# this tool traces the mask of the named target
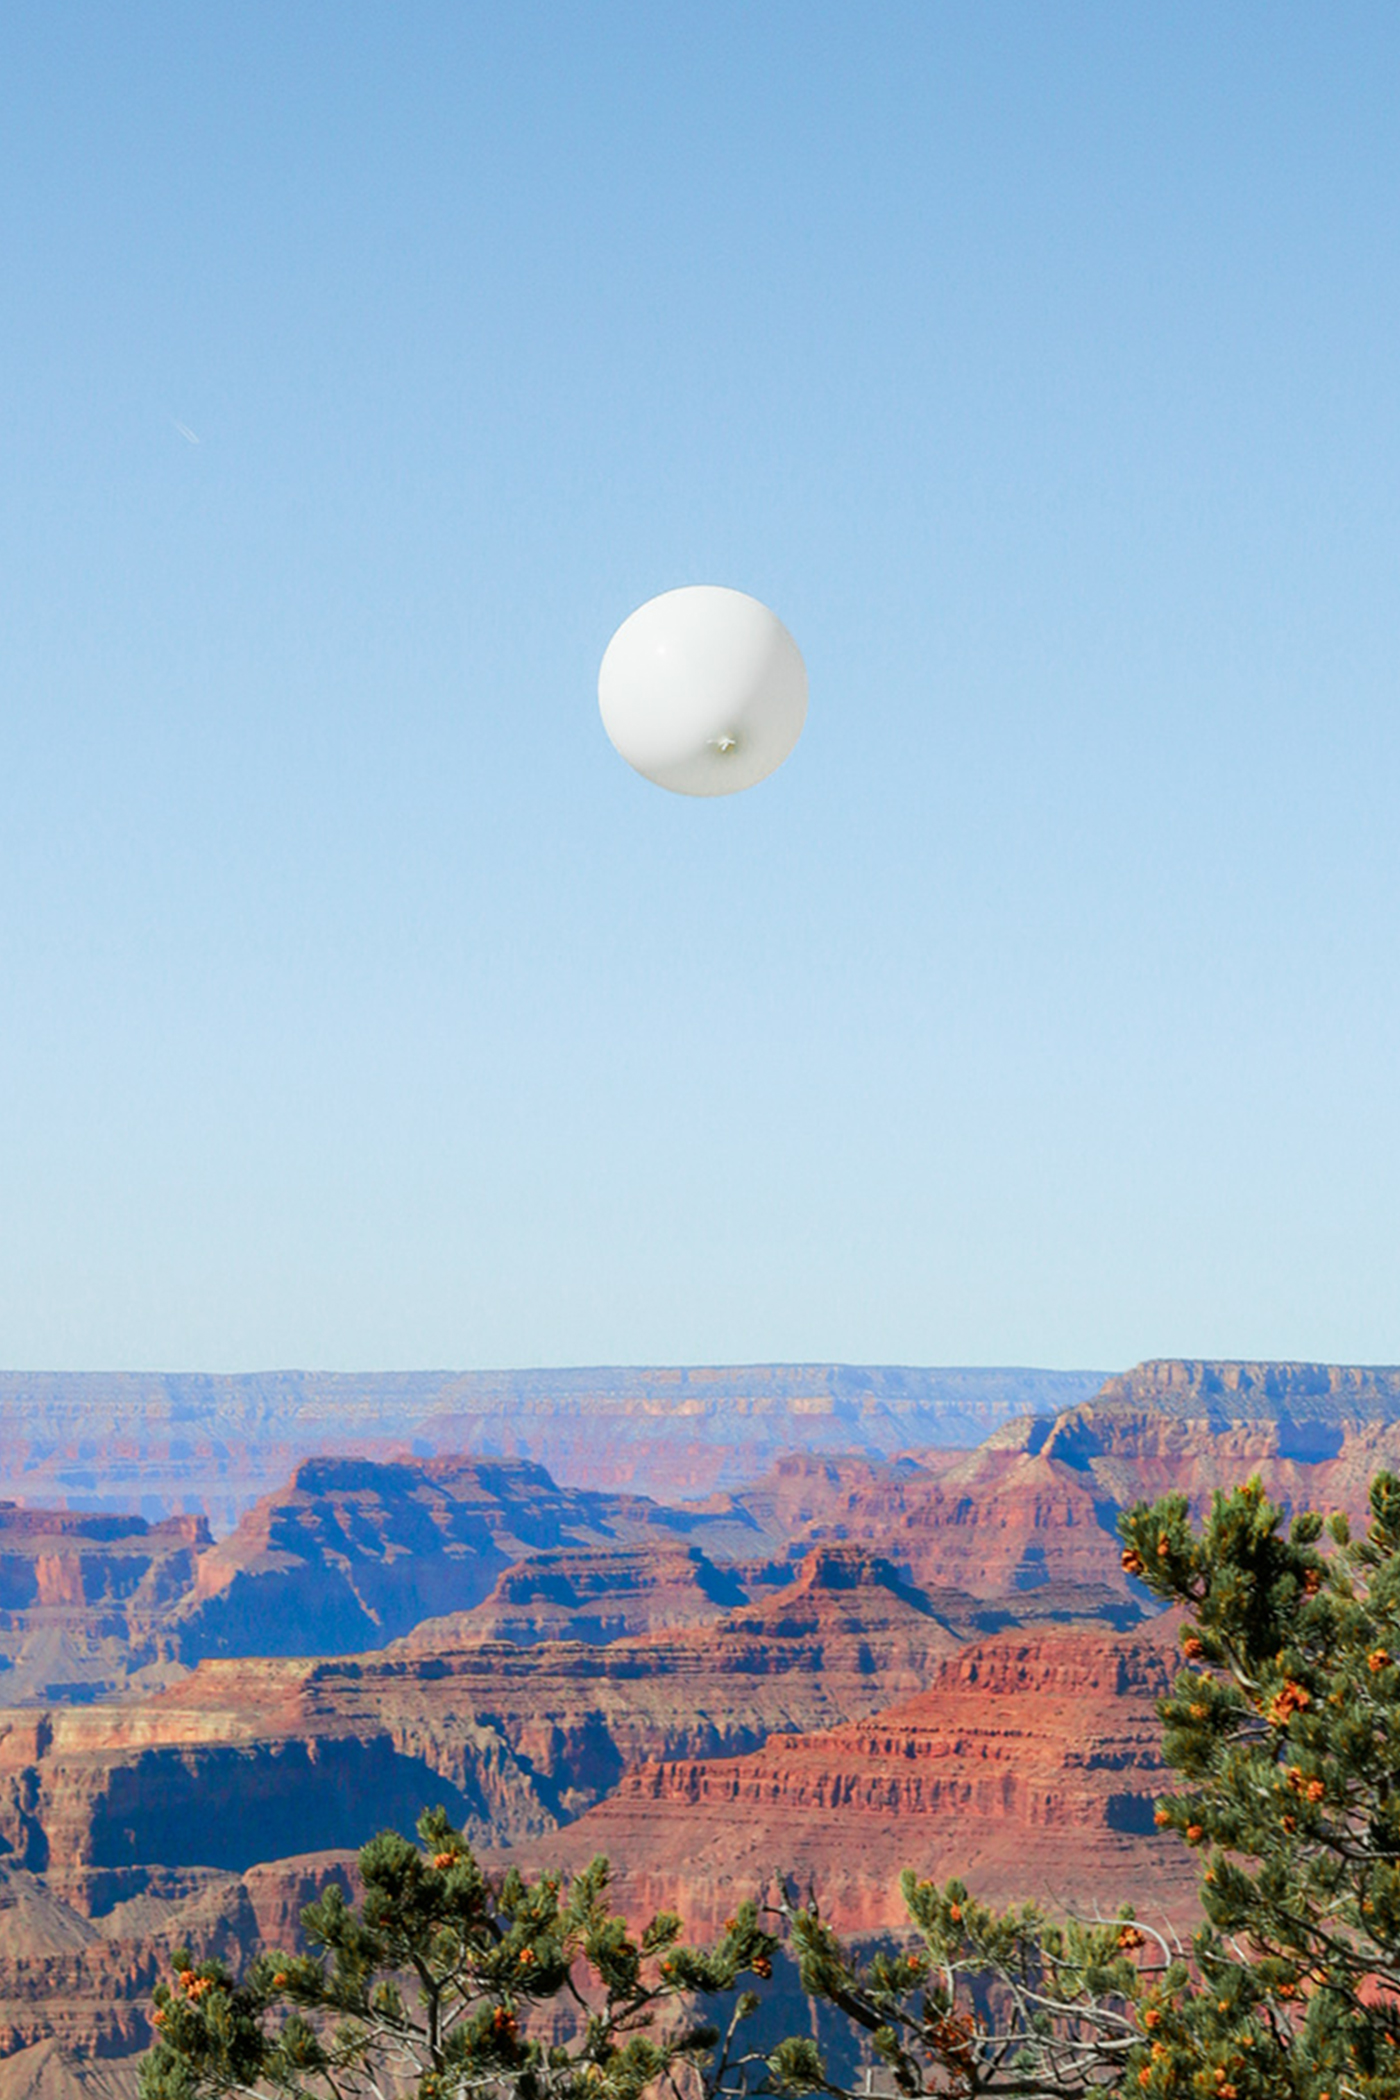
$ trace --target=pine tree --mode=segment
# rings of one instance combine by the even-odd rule
[[[1384,1473],[1372,1483],[1367,1535],[1354,1541],[1345,1517],[1299,1514],[1289,1528],[1256,1481],[1217,1501],[1199,1534],[1180,1495],[1136,1507],[1123,1519],[1124,1565],[1162,1597],[1189,1610],[1180,1643],[1187,1664],[1163,1709],[1165,1757],[1180,1777],[1180,1789],[1159,1804],[1158,1821],[1201,1853],[1205,1928],[1194,1944],[1194,1987],[1152,2003],[1153,2047],[1138,2069],[1138,2086],[1154,2100],[1201,2093],[1203,2072],[1220,2100],[1282,2094],[1313,2100],[1398,2100],[1400,2076],[1400,1479]]]
[[[789,1908],[788,1921],[802,1987],[812,1999],[832,2007],[861,2032],[882,2078],[880,2089],[901,2094],[1075,2095],[1117,2090],[1136,2062],[1143,2042],[1136,2009],[1147,1987],[1185,1977],[1167,1940],[1138,1926],[1129,1908],[1108,1923],[1057,1922],[1029,1904],[999,1912],[976,1901],[957,1879],[941,1887],[905,1871],[901,1888],[916,1938],[907,1948],[862,1959],[845,1947],[814,1905]],[[816,2042],[806,2035],[782,2041],[769,2062],[776,2087],[787,2094],[843,2093]]]
[[[607,1862],[597,1860],[566,1887],[552,1874],[531,1881],[512,1870],[497,1887],[478,1865],[462,1832],[438,1809],[420,1818],[418,1846],[393,1831],[378,1835],[358,1856],[363,1899],[353,1906],[334,1883],[301,1916],[310,1954],[264,1953],[239,1981],[220,1963],[175,1955],[175,1980],[155,1988],[157,2043],[141,2068],[141,2100],[215,2100],[224,2095],[266,2096],[266,2100],[359,2100],[392,2092],[439,2100],[481,2092],[530,2100],[637,2100],[645,2089],[690,2067],[689,2092],[742,2094],[753,2059],[739,2047],[739,2029],[758,2003],[751,1991],[737,1994],[723,2032],[694,2018],[694,2001],[733,1993],[744,1974],[770,1975],[775,1940],[760,1928],[755,1904],[741,1905],[712,1949],[683,1945],[679,1918],[659,1915],[635,1939],[609,1906]]]

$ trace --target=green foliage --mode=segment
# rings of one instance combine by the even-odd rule
[[[609,1906],[607,1863],[597,1860],[566,1887],[548,1874],[531,1883],[512,1870],[497,1888],[478,1866],[463,1835],[439,1809],[420,1818],[418,1846],[390,1831],[374,1839],[358,1857],[363,1897],[357,1909],[333,1884],[301,1916],[311,1955],[265,1954],[237,1982],[222,1964],[175,1956],[175,1979],[155,1988],[158,2043],[142,2065],[141,2100],[215,2100],[215,2096],[254,2093],[296,2100],[348,2100],[392,2089],[432,2100],[482,2091],[530,2100],[635,2100],[660,2078],[688,2063],[707,2092],[742,2091],[749,2059],[737,2051],[737,2030],[758,2003],[750,1992],[739,1995],[724,2033],[693,2021],[693,1999],[732,1993],[745,1973],[769,1974],[775,1944],[751,1903],[740,1907],[713,1948],[686,1947],[677,1917],[658,1916],[635,1940]],[[569,2018],[549,2017],[562,2000]]]
[[[803,1988],[811,1998],[833,2006],[865,2034],[888,2087],[901,2094],[1069,2094],[1114,2089],[1130,2066],[1142,2038],[1135,2011],[1147,1988],[1179,1989],[1187,1973],[1161,1936],[1141,1929],[1128,1908],[1107,1923],[1053,1922],[1031,1904],[999,1912],[980,1903],[955,1879],[942,1887],[905,1872],[901,1888],[916,1938],[902,1950],[861,1961],[845,1948],[814,1906],[789,1909],[789,1927]],[[839,2092],[814,2041],[798,2036],[782,2042],[769,2059],[778,2090],[797,2095]]]
[[[1180,1640],[1187,1663],[1163,1708],[1165,1756],[1183,1784],[1159,1804],[1158,1820],[1202,1853],[1202,1904],[1208,1921],[1194,1948],[1195,1989],[1164,2011],[1138,2072],[1148,2095],[1197,2094],[1203,2064],[1222,2100],[1297,2094],[1309,2100],[1400,2096],[1400,1619],[1400,1480],[1384,1473],[1371,1485],[1371,1525],[1357,1542],[1344,1519],[1303,1514],[1288,1527],[1257,1481],[1216,1499],[1200,1534],[1192,1533],[1180,1497],[1135,1507],[1122,1520],[1125,1565],[1164,1599],[1190,1610]]]

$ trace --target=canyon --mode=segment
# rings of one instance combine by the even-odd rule
[[[267,1439],[220,1491],[228,1525],[216,1539],[203,1510],[171,1516],[173,1449],[148,1464],[140,1441],[77,1493],[142,1479],[146,1513],[31,1506],[68,1463],[34,1439],[10,1469],[30,1506],[0,1507],[0,2097],[128,2094],[152,1979],[178,1939],[236,1960],[295,1935],[299,1904],[376,1829],[441,1801],[490,1861],[569,1867],[605,1851],[632,1914],[673,1906],[703,1933],[743,1894],[793,1876],[849,1931],[898,1929],[898,1870],[963,1875],[982,1895],[1087,1909],[1123,1900],[1183,1927],[1195,1913],[1191,1857],[1151,1823],[1164,1774],[1155,1707],[1174,1665],[1175,1628],[1122,1569],[1115,1515],[1126,1503],[1176,1489],[1197,1508],[1252,1471],[1283,1504],[1363,1510],[1370,1477],[1400,1460],[1400,1373],[1341,1366],[1153,1363],[1013,1412],[1014,1381],[1040,1375],[933,1374],[812,1373],[579,1374],[534,1411],[529,1389],[406,1381],[308,1384],[325,1423],[332,1393],[355,1434],[338,1450],[294,1454],[279,1483],[259,1482],[277,1400],[261,1388]],[[554,1472],[529,1445],[541,1421],[594,1456]],[[387,1430],[454,1423],[459,1447],[414,1450]],[[990,1409],[961,1446],[926,1434],[936,1392],[940,1428]],[[142,1386],[153,1413],[189,1400],[158,1380]],[[720,1429],[739,1421],[754,1431],[714,1464]],[[514,1405],[514,1450],[472,1444],[473,1427],[498,1442]],[[662,1421],[650,1458],[637,1459],[652,1406]],[[672,1423],[658,1392],[696,1414]]]
[[[1022,1413],[1054,1414],[1095,1392],[1103,1378],[1099,1372],[781,1365],[350,1374],[293,1371],[242,1375],[0,1372],[0,1498],[144,1515],[204,1514],[217,1532],[229,1530],[255,1501],[279,1487],[304,1458],[315,1456],[426,1457],[461,1454],[534,1460],[570,1486],[644,1492],[672,1500],[757,1478],[781,1452],[796,1448],[888,1456],[909,1448],[974,1445],[1001,1423]]]
[[[750,1549],[760,1534],[740,1512],[675,1509],[638,1495],[560,1488],[543,1467],[528,1461],[454,1457],[409,1461],[321,1458],[303,1461],[286,1487],[263,1498],[199,1561],[193,1591],[172,1618],[170,1638],[181,1662],[221,1654],[330,1654],[389,1640],[425,1618],[471,1607],[485,1599],[501,1572],[545,1550],[653,1546],[701,1539],[730,1556]]]
[[[855,1548],[815,1548],[780,1589],[702,1625],[620,1637],[605,1645],[551,1639],[524,1646],[462,1632],[463,1621],[433,1621],[379,1652],[318,1662],[272,1659],[204,1662],[181,1683],[152,1699],[0,1715],[0,1845],[8,1862],[47,1874],[51,1886],[91,1910],[125,1898],[149,1866],[215,1866],[235,1870],[295,1850],[356,1847],[387,1821],[409,1826],[421,1807],[439,1801],[482,1844],[552,1832],[604,1796],[630,1766],[655,1756],[725,1756],[759,1746],[774,1729],[807,1730],[870,1712],[892,1696],[920,1689],[958,1640],[933,1609],[883,1562]]]
[[[0,1702],[87,1700],[134,1686],[152,1687],[171,1677],[165,1628],[196,1589],[198,1566],[214,1545],[203,1517],[168,1517],[151,1523],[141,1517],[23,1508],[0,1502]]]
[[[1176,1665],[1174,1629],[1160,1624],[1145,1634],[1107,1635],[1080,1630],[997,1637],[965,1646],[941,1659],[922,1691],[871,1716],[823,1730],[773,1734],[758,1750],[727,1758],[656,1759],[628,1770],[612,1792],[543,1848],[528,1841],[516,1855],[576,1869],[600,1852],[619,1863],[618,1900],[635,1915],[676,1907],[698,1931],[713,1931],[744,1894],[776,1885],[819,1889],[823,1910],[851,1934],[897,1930],[905,1920],[898,1879],[904,1867],[940,1882],[957,1875],[989,1902],[1037,1901],[1051,1911],[1110,1915],[1129,1895],[1143,1917],[1184,1930],[1196,1920],[1196,1868],[1179,1841],[1154,1829],[1154,1799],[1169,1786],[1156,1711]]]

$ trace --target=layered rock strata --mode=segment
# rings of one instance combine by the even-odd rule
[[[902,1868],[939,1881],[957,1874],[978,1895],[998,1903],[1034,1899],[1059,1912],[1107,1915],[1129,1900],[1145,1915],[1186,1925],[1195,1915],[1197,1864],[1177,1838],[1154,1829],[1154,1800],[1167,1786],[1156,1709],[1173,1669],[1170,1634],[1159,1627],[1151,1638],[1067,1632],[980,1642],[943,1660],[926,1689],[907,1702],[829,1730],[774,1735],[758,1750],[738,1757],[659,1760],[628,1771],[609,1797],[566,1830],[525,1847],[528,1858],[573,1867],[602,1852],[620,1864],[619,1897],[633,1916],[674,1907],[700,1930],[713,1928],[742,1896],[779,1879],[818,1894],[824,1914],[849,1933],[898,1927],[905,1917],[897,1884]]]
[[[150,1870],[129,1898],[96,1916],[63,1900],[42,1878],[14,1868],[0,1868],[0,2060],[0,2093],[20,2094],[37,2076],[56,2093],[113,2090],[113,2081],[83,2074],[83,2064],[130,2066],[153,2039],[150,1996],[156,1979],[169,1972],[173,1950],[184,1945],[199,1959],[217,1956],[238,1970],[265,1946],[299,1946],[301,1908],[332,1880],[349,1890],[352,1862],[336,1855],[288,1858],[237,1876],[205,1869]]]
[[[164,1632],[179,1605],[193,1594],[198,1562],[213,1544],[202,1517],[174,1517],[152,1524],[140,1517],[23,1508],[0,1503],[0,1700],[92,1700],[144,1679],[150,1689],[172,1673],[160,1666],[169,1658]]]
[[[312,1459],[300,1465],[289,1485],[262,1499],[197,1566],[195,1593],[171,1625],[172,1649],[187,1664],[210,1656],[341,1654],[393,1639],[426,1618],[472,1607],[485,1599],[503,1570],[537,1551],[671,1546],[694,1538],[728,1554],[751,1552],[762,1536],[742,1512],[702,1513],[670,1508],[641,1496],[561,1489],[542,1467],[528,1462],[453,1457],[388,1463],[359,1459]]]
[[[659,1908],[677,1908],[697,1936],[716,1930],[735,1902],[784,1878],[819,1895],[825,1913],[846,1933],[881,1932],[903,1923],[897,1876],[905,1865],[938,1880],[956,1873],[991,1901],[1037,1899],[1056,1910],[1092,1915],[1131,1900],[1146,1919],[1187,1928],[1194,1919],[1195,1859],[1152,1824],[1153,1799],[1166,1785],[1155,1706],[1174,1664],[1169,1628],[1114,1638],[1082,1631],[1002,1637],[916,1659],[897,1581],[849,1556],[815,1556],[779,1609],[735,1614],[730,1646],[712,1656],[706,1678],[676,1669],[671,1719],[630,1709],[636,1759],[616,1775],[609,1795],[570,1825],[529,1833],[498,1861],[573,1870],[601,1851],[615,1861],[617,1902],[636,1921]],[[352,1865],[344,1853],[268,1862],[236,1874],[196,1863],[103,1866],[59,1856],[49,1877],[0,1870],[0,2050],[54,2050],[55,2100],[77,2092],[72,2052],[103,2058],[146,2046],[149,1988],[178,1940],[240,1963],[263,1944],[292,1944],[300,1908],[332,1874],[344,1883]],[[364,1660],[369,1678],[323,1664],[298,1683],[286,1663],[249,1666],[240,1712],[258,1691],[266,1732],[220,1737],[218,1697],[236,1666],[206,1665],[171,1698],[129,1715],[127,1754],[178,1750],[257,1759],[276,1745],[275,1718],[296,1719],[324,1783],[334,1785],[340,1736],[317,1730],[356,1719],[350,1687],[378,1708],[398,1665],[412,1686],[454,1678],[418,1679],[403,1648]],[[755,1688],[744,1680],[759,1642],[771,1657],[785,1639],[805,1643],[831,1682],[795,1672],[808,1689],[845,1697],[921,1667],[924,1688],[913,1697],[832,1727],[793,1726],[801,1699],[789,1699],[787,1727],[721,1755],[733,1734],[680,1755],[645,1756],[647,1744],[685,1741],[684,1704],[699,1705],[723,1687],[741,1707]],[[84,1751],[56,1739],[38,1753],[43,1803],[77,1805]],[[637,1643],[556,1655],[555,1668],[589,1652],[595,1664],[654,1662],[661,1682],[677,1644]],[[138,1817],[176,1806],[172,1764],[156,1759],[151,1799],[129,1790],[123,1808]],[[626,1676],[607,1680],[623,1700],[598,1699],[618,1753],[627,1739]],[[449,1718],[446,1705],[420,1724],[420,1752]],[[487,1645],[478,1662],[497,1669],[503,1651]],[[90,1821],[91,1852],[113,1835]],[[382,1795],[370,1827],[393,1818]],[[830,1600],[859,1598],[859,1613]]]
[[[485,1601],[469,1611],[440,1621],[426,1620],[414,1630],[414,1646],[430,1645],[445,1638],[495,1639],[530,1647],[549,1640],[573,1639],[601,1646],[628,1636],[706,1623],[791,1579],[792,1567],[778,1562],[717,1566],[699,1547],[596,1550],[561,1549],[536,1553],[505,1568]]]
[[[733,1511],[791,1547],[833,1541],[857,1542],[888,1557],[908,1580],[932,1596],[960,1597],[982,1607],[982,1620],[1033,1615],[1139,1617],[1144,1599],[1123,1575],[1113,1507],[1083,1474],[1043,1453],[988,1444],[971,1453],[924,1453],[896,1464],[789,1454],[753,1487],[702,1505],[710,1511]]]
[[[387,1822],[410,1828],[421,1807],[438,1800],[483,1843],[549,1832],[602,1798],[629,1766],[656,1757],[720,1755],[755,1748],[773,1729],[807,1730],[867,1712],[924,1684],[957,1641],[942,1619],[882,1561],[858,1550],[814,1551],[785,1589],[706,1625],[619,1639],[606,1646],[551,1641],[525,1648],[494,1640],[446,1644],[414,1636],[379,1653],[319,1663],[268,1660],[208,1662],[160,1698],[117,1706],[0,1715],[0,1842],[13,1864],[47,1873],[53,1886],[94,1910],[120,1899],[132,1876],[154,1864],[241,1867],[294,1850],[357,1845]]]
[[[0,1373],[0,1492],[20,1500],[137,1511],[151,1518],[196,1508],[222,1531],[311,1455],[428,1456],[460,1451],[531,1460],[578,1487],[642,1491],[670,1499],[754,1479],[784,1450],[799,1447],[887,1454],[924,1445],[970,1446],[1004,1420],[1029,1411],[1050,1415],[1094,1392],[1103,1374],[1007,1369],[915,1369],[817,1364],[703,1368],[617,1368],[354,1375],[290,1371],[246,1376]]]

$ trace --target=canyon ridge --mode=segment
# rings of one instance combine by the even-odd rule
[[[1175,1626],[1122,1568],[1115,1517],[1129,1503],[1176,1489],[1196,1507],[1253,1473],[1283,1505],[1363,1510],[1370,1478],[1400,1461],[1400,1371],[1181,1360],[1119,1374],[768,1367],[758,1369],[235,1379],[0,1376],[0,2096],[132,2093],[153,1982],[177,1943],[242,1963],[264,1945],[294,1943],[300,1906],[330,1877],[352,1887],[355,1848],[386,1822],[408,1830],[422,1807],[441,1802],[491,1864],[573,1867],[606,1852],[630,1915],[674,1906],[700,1934],[785,1875],[821,1891],[826,1912],[856,1934],[898,1929],[898,1871],[964,1876],[982,1894],[1073,1909],[1132,1900],[1179,1928],[1195,1914],[1192,1860],[1152,1820],[1166,1774],[1155,1710],[1175,1667]]]

